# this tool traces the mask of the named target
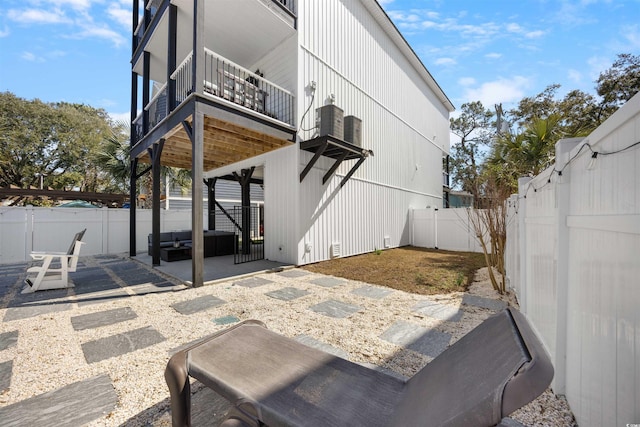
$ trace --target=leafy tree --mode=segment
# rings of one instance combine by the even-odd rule
[[[84,191],[97,191],[101,185],[98,169],[93,159],[103,139],[110,131],[111,124],[106,111],[85,105],[64,103],[45,103],[37,99],[30,101],[20,98],[9,92],[2,92],[0,98],[0,186],[14,185],[20,187],[39,186],[41,178],[45,187],[51,187],[55,189],[69,189],[77,187]]]
[[[640,91],[640,55],[624,54],[618,54],[617,59],[612,65],[612,67],[602,72],[599,76],[596,82],[597,93],[602,99],[600,111],[603,121],[622,105]]]
[[[521,100],[516,107],[508,112],[509,120],[516,125],[513,131],[518,132],[529,126],[537,119],[544,119],[552,116],[556,116],[558,123],[557,133],[558,139],[563,137],[586,136],[600,124],[599,109],[597,101],[593,96],[579,90],[574,90],[566,94],[563,99],[556,99],[556,95],[561,86],[556,83],[548,86],[540,93],[532,97],[526,97]]]
[[[451,132],[460,137],[460,142],[452,146],[451,159],[451,165],[453,177],[453,184],[460,186],[463,190],[473,194],[475,201],[479,198],[481,185],[480,181],[481,169],[485,154],[495,135],[493,119],[494,113],[484,107],[480,101],[466,103],[461,106],[461,113],[459,117],[450,119]]]
[[[553,84],[546,87],[543,91],[536,95],[531,97],[526,97],[519,101],[518,106],[508,112],[508,116],[511,122],[517,127],[524,127],[534,119],[541,117],[547,117],[556,112],[558,108],[558,103],[555,98],[558,90],[561,86],[558,84]]]

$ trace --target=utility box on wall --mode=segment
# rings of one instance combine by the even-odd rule
[[[354,116],[351,115],[344,118],[344,140],[360,147],[362,146],[362,120]]]
[[[316,116],[319,121],[319,136],[323,136],[330,135],[342,140],[344,137],[344,111],[335,105],[330,104],[319,108],[316,111]]]

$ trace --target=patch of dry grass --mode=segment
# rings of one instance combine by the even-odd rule
[[[403,247],[382,251],[378,251],[366,254],[330,260],[303,266],[305,270],[384,286],[418,294],[439,294],[466,290],[468,286],[473,280],[474,273],[479,269],[485,266],[483,254],[478,253],[445,251],[413,247]]]

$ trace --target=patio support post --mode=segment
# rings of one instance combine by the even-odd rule
[[[152,165],[152,250],[152,266],[160,266],[160,171],[161,167],[160,160],[163,146],[165,141],[164,139],[160,139],[154,147],[148,149]]]
[[[149,130],[149,112],[146,108],[150,100],[150,53],[145,50],[143,60],[143,74],[142,103],[143,111],[142,109],[143,119],[143,135],[146,135]]]
[[[216,214],[215,209],[216,209],[215,190],[215,185],[217,181],[217,176],[206,180],[207,187],[208,201],[208,230],[216,230],[215,218]]]
[[[138,159],[134,157],[130,161],[130,192],[129,203],[130,207],[129,216],[129,238],[130,242],[129,249],[129,256],[137,256],[136,227],[136,213],[137,191],[137,169]],[[130,116],[130,147],[132,147],[138,142],[136,130],[136,125],[133,124],[137,115],[138,93],[138,74],[132,71],[131,76],[131,93]],[[137,13],[134,19],[134,24],[137,25]],[[137,2],[135,2],[134,10],[137,11]]]
[[[176,108],[176,82],[170,77],[176,69],[177,21],[177,6],[173,4],[170,4],[168,14],[169,18],[168,29],[168,47],[167,70],[167,90],[166,117]]]
[[[203,285],[204,244],[203,207],[203,170],[204,138],[204,115],[200,110],[200,104],[196,102],[193,118],[191,139],[192,143],[192,287],[198,287]]]
[[[136,172],[137,170],[138,158],[133,158],[130,163],[130,193],[129,212],[130,216],[129,221],[129,238],[130,242],[129,251],[129,255],[133,257],[137,255],[136,228],[136,213],[137,191],[137,177]]]
[[[251,244],[251,212],[250,189],[251,178],[255,168],[254,166],[249,169],[242,169],[242,176],[238,176],[234,171],[234,175],[240,184],[241,186],[242,235],[242,250],[243,254],[250,254]]]
[[[151,20],[151,16],[150,9],[147,7],[150,0],[145,0],[144,3],[144,15],[143,17],[145,26],[144,24],[145,32],[148,28]]]
[[[134,53],[137,47],[137,36],[135,33],[139,23],[139,0],[133,0],[132,9],[132,53]]]
[[[192,253],[192,287],[201,287],[204,283],[204,257],[203,196],[204,116],[201,103],[196,100],[193,113],[190,137],[192,145]],[[192,84],[195,93],[203,93],[204,63],[201,59],[204,55],[204,28],[205,2],[201,0],[193,0],[193,14],[194,18],[193,35]],[[183,121],[183,127],[188,130],[188,123]]]

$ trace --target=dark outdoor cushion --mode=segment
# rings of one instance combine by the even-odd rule
[[[175,231],[173,232],[172,233],[172,240],[176,241],[176,239],[181,242],[186,241],[191,241],[192,239],[192,235],[191,231]]]
[[[161,232],[160,235],[160,240],[161,246],[163,242],[171,242],[173,241],[172,234],[171,232]],[[148,234],[148,244],[151,245],[152,243],[152,233]]]

